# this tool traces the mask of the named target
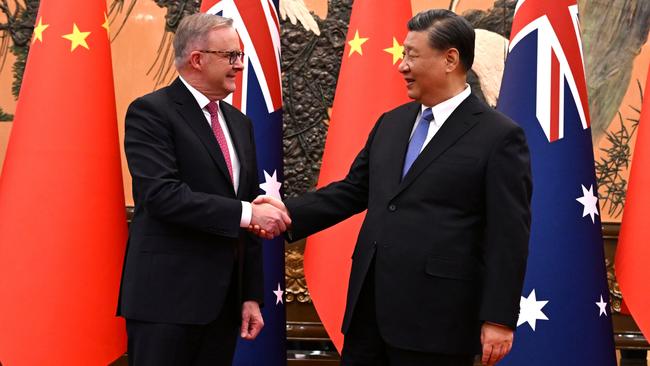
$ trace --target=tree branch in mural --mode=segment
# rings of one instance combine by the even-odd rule
[[[621,113],[618,112],[620,128],[615,132],[605,131],[605,137],[609,146],[601,149],[605,156],[601,157],[599,161],[595,162],[597,181],[599,188],[599,195],[602,205],[602,209],[607,208],[609,215],[613,217],[618,217],[623,212],[627,187],[627,181],[621,174],[628,170],[631,158],[631,151],[630,144],[633,139],[638,127],[640,115],[640,108],[630,105],[629,108],[639,117],[633,118],[623,118]],[[639,80],[637,80],[641,102],[643,99],[643,92],[641,84]]]
[[[284,111],[283,119],[284,165],[285,180],[283,186],[286,196],[297,196],[314,187],[319,173],[322,155],[329,122],[329,115],[332,104],[345,44],[352,3],[352,0],[329,0],[326,20],[311,14],[321,32],[319,36],[312,30],[286,18],[281,21],[281,28],[283,105]]]
[[[174,58],[172,46],[173,35],[181,19],[185,16],[199,12],[201,0],[154,0],[158,6],[167,10],[165,17],[166,21],[165,27],[157,53],[154,61],[145,75],[150,75],[153,71],[153,77],[155,81],[154,89],[157,89],[159,86],[169,84],[174,76]],[[113,0],[110,7],[109,16],[111,19],[111,24],[116,19],[117,15],[123,13],[125,6],[125,0]],[[124,26],[127,20],[138,0],[131,0],[127,8],[121,24],[113,39],[114,40]]]
[[[0,10],[4,14],[6,21],[0,24],[0,72],[4,68],[9,52],[16,56],[16,60],[12,66],[13,77],[12,90],[12,94],[17,100],[20,89],[31,38],[38,9],[39,0],[28,0],[22,1],[14,0],[13,6],[14,10],[11,11],[8,0],[0,0]],[[0,104],[0,121],[9,121],[13,120],[13,115],[5,113]]]
[[[604,135],[619,109],[623,98],[630,83],[634,60],[640,52],[642,46],[646,43],[650,26],[650,1],[644,0],[578,0],[580,12],[586,72],[593,139],[595,143]]]
[[[125,0],[113,0],[110,6],[108,11],[109,25],[112,27],[117,18],[117,16],[123,13],[125,4]],[[113,36],[111,43],[115,40],[122,30],[126,23],[136,4],[137,0],[132,0],[128,6],[125,13],[122,21],[119,27]]]
[[[490,31],[501,35],[506,39],[510,39],[510,32],[517,0],[498,0],[494,2],[493,7],[487,10],[475,9],[471,9],[463,12],[462,16],[470,22],[475,28]]]

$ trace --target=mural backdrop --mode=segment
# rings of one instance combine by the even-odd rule
[[[633,151],[641,98],[641,81],[645,79],[650,56],[647,41],[650,24],[650,2],[642,0],[579,0],[595,151],[603,221],[619,222],[623,209],[630,157]],[[283,80],[285,113],[285,192],[289,195],[299,194],[314,186],[316,181],[347,28],[352,0],[281,0],[280,4],[282,19]],[[198,11],[201,0],[108,0],[117,104],[118,125],[122,135],[124,110],[134,98],[167,83],[175,77],[172,62],[171,41],[174,29],[183,16]],[[412,0],[413,12],[434,7],[449,8],[466,17],[477,28],[477,55],[472,75],[473,90],[490,104],[495,105],[500,86],[507,40],[516,0]],[[10,132],[26,56],[28,51],[39,0],[0,0],[0,168]],[[126,203],[132,204],[129,175],[123,163]]]

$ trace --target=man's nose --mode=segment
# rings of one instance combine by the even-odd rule
[[[398,70],[400,73],[404,73],[408,71],[409,71],[409,67],[404,58],[403,57],[399,65],[398,66]]]
[[[233,69],[238,70],[243,70],[244,66],[243,59],[239,57],[237,57],[235,61],[232,65]]]

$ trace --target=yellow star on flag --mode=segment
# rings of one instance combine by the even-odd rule
[[[102,23],[102,27],[106,29],[107,34],[111,33],[110,32],[109,25],[109,21],[105,12],[104,11],[104,16],[105,20],[103,24]]]
[[[38,19],[38,23],[34,29],[34,36],[32,40],[32,44],[37,40],[39,40],[42,44],[43,40],[42,37],[43,33],[49,26],[49,24],[43,24],[42,21],[42,16]]]
[[[360,53],[358,54],[362,55],[362,48],[361,46],[370,38],[360,38],[359,34],[358,30],[357,30],[353,39],[348,42],[350,46],[349,57],[355,52]]]
[[[71,34],[67,34],[62,36],[64,38],[71,41],[71,52],[75,50],[79,45],[89,50],[89,47],[85,40],[89,36],[91,32],[81,32],[78,28],[76,24],[77,23],[73,23],[73,30]]]
[[[399,60],[403,58],[403,53],[404,49],[403,45],[400,45],[395,38],[394,36],[393,39],[393,44],[391,48],[388,48],[384,49],[384,51],[391,54],[393,58],[393,66]]]

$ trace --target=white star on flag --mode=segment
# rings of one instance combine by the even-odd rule
[[[607,312],[606,309],[607,303],[603,300],[603,296],[601,294],[600,296],[600,300],[599,302],[595,302],[599,309],[599,317],[603,315],[607,316]]]
[[[547,301],[537,301],[535,291],[533,288],[528,298],[521,296],[520,305],[520,310],[519,317],[517,323],[517,327],[528,322],[533,331],[535,331],[536,323],[537,320],[548,320],[547,316],[540,310],[549,302]]]
[[[589,191],[584,185],[580,185],[582,186],[583,196],[575,199],[579,202],[584,206],[582,218],[588,215],[592,218],[592,223],[595,223],[595,215],[599,215],[597,205],[598,201],[598,197],[595,196],[593,192],[593,185],[590,186]]]
[[[277,181],[277,172],[278,171],[274,170],[272,175],[270,175],[264,170],[265,182],[260,184],[259,187],[264,190],[266,195],[273,197],[281,201],[280,189],[283,183]]]
[[[276,305],[280,303],[283,303],[283,297],[284,291],[281,290],[281,287],[279,282],[278,285],[277,290],[274,290],[273,292],[276,296]]]

